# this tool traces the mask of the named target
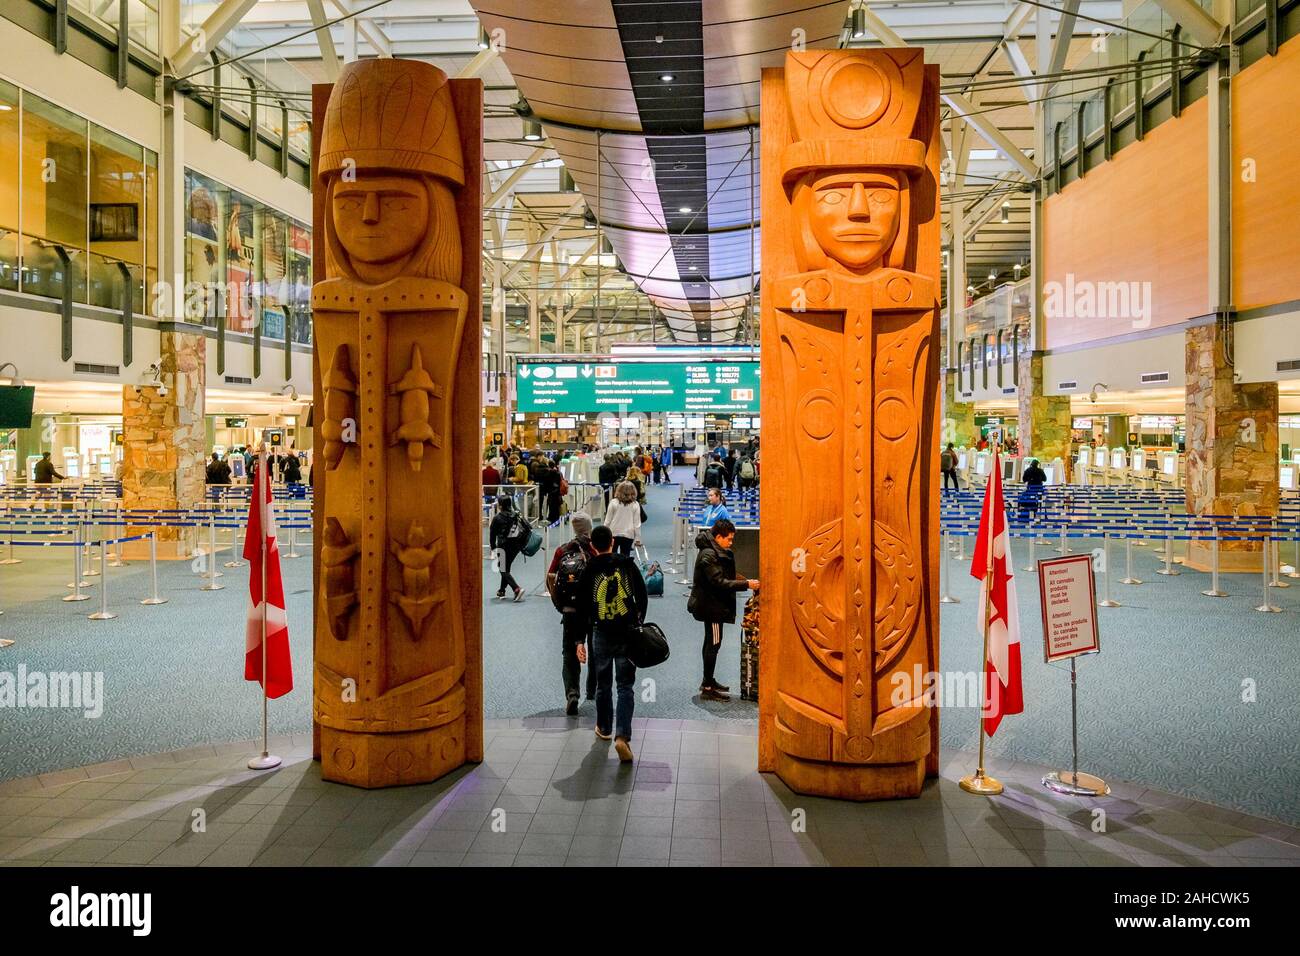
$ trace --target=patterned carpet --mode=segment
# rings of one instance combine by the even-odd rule
[[[1112,588],[1125,607],[1102,610],[1102,653],[1079,663],[1080,768],[1110,779],[1138,783],[1289,823],[1300,825],[1300,586],[1271,593],[1284,614],[1257,613],[1261,590],[1257,576],[1224,575],[1228,599],[1203,598],[1207,576],[1189,571],[1177,577],[1156,577],[1154,553],[1137,549],[1135,566],[1146,585]],[[0,635],[18,642],[0,653],[0,671],[87,671],[104,673],[105,713],[95,720],[65,709],[0,710],[0,780],[123,757],[256,736],[261,712],[256,685],[242,681],[243,619],[247,595],[246,569],[225,570],[223,591],[204,592],[187,562],[161,564],[161,589],[169,604],[140,607],[149,585],[146,562],[109,570],[109,607],[120,615],[112,621],[87,621],[99,604],[98,586],[80,605],[60,602],[71,575],[69,549],[18,548],[23,564],[0,567]],[[544,594],[517,604],[494,601],[495,575],[488,575],[484,615],[486,710],[488,717],[556,716],[562,712],[558,617]],[[1006,720],[988,750],[1002,759],[1057,765],[1070,761],[1069,669],[1042,663],[1037,589],[1032,575],[1018,573],[1026,713]],[[698,699],[700,628],[685,612],[685,591],[670,575],[665,598],[652,600],[650,617],[665,627],[674,651],[667,663],[641,676],[654,678],[638,695],[637,717],[753,720],[757,708],[748,702],[706,703]],[[297,690],[270,707],[272,733],[303,733],[310,728],[310,560],[284,561]],[[945,671],[976,670],[981,652],[974,621],[978,591],[965,564],[952,562],[952,591],[963,603],[942,606],[942,658]],[[651,488],[646,539],[652,556],[664,556],[670,534],[668,518],[677,487]],[[941,722],[944,747],[970,749],[976,745],[976,711],[946,706]],[[727,628],[718,678],[736,689],[739,679],[738,628]],[[515,566],[522,583],[531,588],[541,583],[542,556]],[[1016,541],[1017,566],[1025,564],[1024,543]],[[1055,555],[1048,547],[1039,547],[1038,558]]]

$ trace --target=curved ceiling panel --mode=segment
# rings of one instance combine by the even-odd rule
[[[658,306],[678,339],[705,341],[733,337],[750,304],[758,270],[758,106],[760,69],[780,65],[794,41],[815,47],[838,46],[848,6],[841,0],[470,0],[487,31],[504,30],[503,57],[518,86],[600,223],[625,271]]]

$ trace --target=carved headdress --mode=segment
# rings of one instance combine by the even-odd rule
[[[926,170],[927,147],[916,128],[925,77],[923,50],[889,49],[846,55],[844,51],[807,51],[787,54],[785,75],[793,139],[781,152],[782,183],[790,199],[798,205],[801,185],[806,185],[815,176],[830,170],[878,170],[896,174],[901,192],[900,229],[887,259],[890,266],[900,267],[913,223],[910,192],[913,180]],[[802,268],[816,267],[822,257],[813,238],[803,230],[796,244]],[[796,216],[796,222],[806,222],[806,216]]]

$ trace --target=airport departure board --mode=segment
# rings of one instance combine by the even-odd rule
[[[563,413],[640,412],[759,413],[759,364],[758,360],[723,362],[649,362],[626,361],[604,362],[520,361],[517,367],[517,412]]]

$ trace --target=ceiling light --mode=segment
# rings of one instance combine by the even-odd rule
[[[542,138],[540,121],[535,118],[528,118],[524,120],[524,140],[532,142],[540,141]]]
[[[689,214],[692,212],[692,208],[689,206],[680,206],[678,212],[684,214]]]
[[[1001,207],[1001,223],[1008,223],[1010,214],[1011,206],[1010,201],[1005,201]]]
[[[485,50],[489,48],[490,44],[490,39],[486,29],[481,27],[479,33],[478,48],[481,50]]]
[[[997,272],[992,270],[991,270],[988,276],[988,282],[991,284],[995,282],[997,278]]]
[[[851,20],[851,36],[856,39],[864,37],[866,33],[865,16],[865,10],[859,6],[852,11]]]
[[[663,82],[668,83],[672,82],[675,78],[673,74],[669,73],[665,73],[660,76],[660,80]]]
[[[11,111],[14,107],[12,105],[5,103],[0,103],[0,111]]]

